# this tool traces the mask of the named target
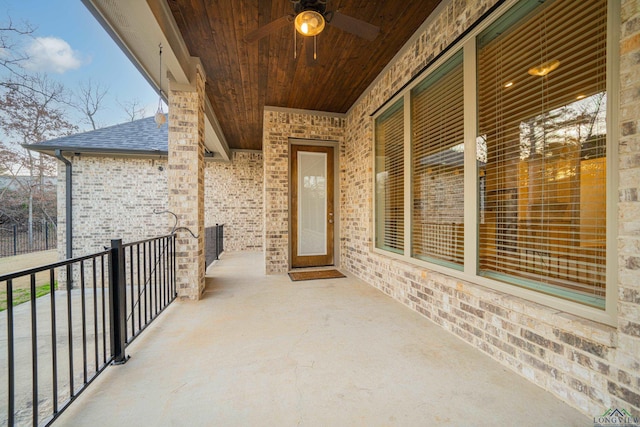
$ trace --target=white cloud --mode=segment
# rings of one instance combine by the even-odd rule
[[[37,37],[26,47],[25,52],[28,57],[24,67],[33,71],[42,72],[50,71],[61,74],[67,71],[79,68],[83,63],[79,52],[73,50],[69,44],[64,40],[56,37]]]

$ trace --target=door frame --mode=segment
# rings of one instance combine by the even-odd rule
[[[298,178],[293,175],[292,164],[293,166],[293,146],[311,146],[328,147],[333,148],[333,211],[334,215],[333,232],[333,263],[328,265],[335,266],[339,266],[340,255],[339,244],[340,215],[339,194],[339,141],[306,139],[296,138],[289,138],[288,163],[288,205],[289,211],[288,232],[289,230],[288,259],[289,269],[306,268],[308,267],[293,267],[293,210],[297,208],[292,201],[294,180]],[[307,266],[311,268],[316,266]]]

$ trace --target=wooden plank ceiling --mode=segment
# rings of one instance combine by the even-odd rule
[[[252,44],[242,40],[246,34],[278,18],[293,13],[291,0],[167,0],[191,55],[201,58],[207,77],[206,92],[231,149],[262,149],[262,128],[263,106],[271,106],[345,113],[435,8],[441,0],[328,0],[327,11],[337,11],[380,27],[380,33],[374,41],[368,41],[329,25],[317,38],[317,61],[310,61],[306,49],[313,49],[313,38],[297,37],[297,59],[294,59],[294,29],[293,22]]]

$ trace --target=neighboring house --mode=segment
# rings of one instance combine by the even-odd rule
[[[173,216],[153,213],[167,210],[168,191],[167,186],[167,125],[157,126],[152,117],[29,145],[29,149],[54,156],[57,150],[69,163],[69,167],[59,161],[58,182],[58,250],[62,259],[66,257],[67,226],[66,211],[68,202],[72,207],[72,225],[73,256],[80,256],[97,252],[110,245],[110,239],[121,238],[125,243],[167,234],[174,225]],[[225,250],[262,250],[262,224],[255,212],[260,212],[262,207],[262,156],[260,152],[234,151],[231,155],[231,161],[208,159],[205,166],[206,186],[205,226],[225,224]],[[72,178],[71,200],[66,200],[67,184],[65,177],[70,170]]]
[[[375,2],[375,7],[345,0],[345,11],[356,13],[360,9],[385,27],[374,45],[329,30],[318,38],[324,62],[313,69],[292,57],[291,27],[251,45],[242,38],[258,27],[271,2],[228,3],[83,0],[146,76],[166,94],[169,107],[168,147],[122,158],[128,144],[114,152],[82,152],[80,148],[64,147],[76,170],[72,175],[81,189],[73,218],[88,228],[111,227],[103,238],[143,236],[141,230],[169,229],[167,218],[156,227],[152,209],[167,207],[181,216],[182,225],[200,230],[212,222],[231,222],[220,216],[224,210],[258,221],[252,231],[261,228],[266,274],[282,274],[300,265],[333,264],[374,286],[590,416],[598,416],[614,406],[640,416],[640,64],[640,12],[637,0],[507,0]],[[198,300],[204,292],[203,238],[195,241],[181,234],[177,245],[179,297]],[[205,147],[213,135],[221,146],[262,148],[261,154],[237,152],[231,166],[205,162]],[[428,8],[430,15],[382,65],[378,55],[411,17]],[[375,64],[379,72],[345,104],[339,102],[352,95],[344,81],[354,84]],[[158,40],[165,41],[165,69],[156,74]],[[455,156],[463,146],[463,161],[443,162],[439,157]],[[393,7],[396,14],[385,15],[380,9]],[[216,210],[209,207],[215,197],[220,197]],[[150,123],[144,135],[157,131]],[[252,190],[239,192],[240,182]]]

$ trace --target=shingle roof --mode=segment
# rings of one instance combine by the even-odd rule
[[[77,152],[137,154],[168,154],[168,125],[165,124],[158,128],[153,117],[141,119],[95,130],[31,144],[24,146],[29,149],[42,152],[52,152],[56,150]]]

